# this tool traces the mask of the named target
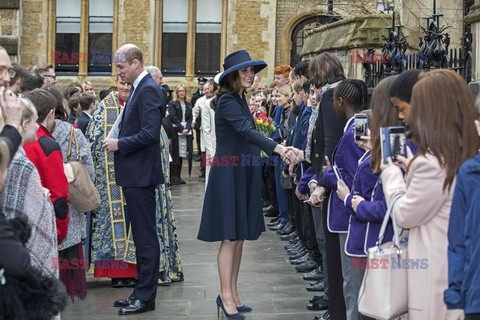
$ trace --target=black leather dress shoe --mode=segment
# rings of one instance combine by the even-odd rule
[[[296,231],[296,227],[291,223],[289,222],[284,228],[276,232],[280,235],[288,235]]]
[[[126,307],[132,303],[135,299],[135,297],[132,293],[127,299],[123,299],[117,300],[114,302],[114,307]]]
[[[296,250],[299,248],[297,247],[301,245],[301,241],[299,239],[293,242],[291,240],[290,243],[284,247],[287,251]]]
[[[280,235],[280,240],[283,241],[288,241],[293,238],[295,237],[295,230],[293,233],[285,235]]]
[[[324,276],[324,275],[320,267],[317,267],[316,269],[308,273],[305,273],[302,278],[307,281],[322,280],[323,280]]]
[[[323,299],[319,299],[313,303],[308,304],[307,307],[308,310],[313,310],[317,311],[326,310],[329,308],[329,302]]]
[[[281,223],[279,219],[277,218],[273,219],[272,220],[272,221],[268,223],[267,224],[269,228],[272,227],[278,226]]]
[[[287,224],[285,223],[279,222],[277,225],[270,227],[269,228],[274,231],[276,231],[281,229]]]
[[[266,213],[264,213],[265,218],[266,217],[272,217],[270,218],[277,217],[278,215],[278,211],[272,210],[274,211],[270,211]]]
[[[303,248],[299,250],[294,252],[288,252],[287,255],[289,256],[289,260],[295,260],[299,258],[304,256],[307,252],[307,250]]]
[[[134,299],[128,306],[121,308],[118,312],[119,315],[127,315],[143,313],[149,311],[155,310],[155,300],[153,300],[149,302],[145,302],[141,300],[137,299]]]
[[[294,254],[289,257],[289,260],[297,260],[303,257],[307,254],[308,254],[306,250],[304,249],[305,250],[301,250],[296,254]]]
[[[314,320],[330,320],[331,318],[330,319],[330,314],[328,310],[322,315],[316,315],[314,318]]]
[[[274,211],[275,207],[274,209],[274,206],[270,205],[269,206],[262,208],[263,213],[265,213],[269,212]]]
[[[323,281],[320,281],[314,284],[309,285],[311,286],[306,287],[306,290],[310,292],[315,292],[324,291],[324,285]]]
[[[308,272],[314,270],[317,266],[316,262],[310,259],[304,263],[296,266],[295,269],[300,272]]]
[[[312,299],[309,299],[309,303],[313,303],[318,300],[321,299],[323,299],[324,296],[322,295],[323,296],[319,296],[315,295]]]
[[[294,243],[291,243],[288,247],[284,248],[288,251],[297,251],[302,248],[303,248],[303,243],[300,241],[298,241]]]
[[[131,288],[135,287],[137,283],[137,279],[133,278],[125,278],[124,280],[126,288],[127,287],[131,287]]]
[[[306,262],[311,260],[310,255],[308,253],[304,253],[306,254],[302,256],[297,259],[290,260],[290,263],[294,265],[300,265],[306,263]]]
[[[111,283],[111,287],[116,288],[122,288],[126,286],[125,282],[123,278],[112,278]]]
[[[290,256],[297,255],[307,250],[306,249],[306,248],[302,246],[297,246],[296,248],[289,250],[287,250],[287,254]]]
[[[281,235],[280,238],[282,241],[286,241],[299,240],[298,233],[295,231],[292,232],[292,233],[285,235]]]

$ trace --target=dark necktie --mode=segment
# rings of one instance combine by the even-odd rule
[[[121,121],[120,121],[118,129],[120,133],[125,116],[127,109],[126,109],[132,98],[134,90],[135,87],[132,85],[130,90],[129,95],[126,102],[125,103],[124,109]]]

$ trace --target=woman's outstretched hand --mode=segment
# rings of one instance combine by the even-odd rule
[[[287,150],[286,155],[286,159],[288,160],[283,160],[286,162],[293,165],[301,162],[304,161],[304,151],[291,146],[288,147],[286,147]]]

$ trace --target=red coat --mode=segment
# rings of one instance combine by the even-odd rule
[[[59,243],[66,237],[68,229],[68,223],[70,218],[69,207],[68,182],[64,173],[63,160],[61,149],[59,145],[45,127],[40,126],[37,133],[37,141],[25,144],[24,148],[29,159],[34,164],[40,175],[42,186],[50,191],[50,198],[54,206],[56,217],[57,235]]]

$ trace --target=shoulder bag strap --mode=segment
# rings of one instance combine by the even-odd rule
[[[72,127],[72,131],[73,137],[75,144],[75,149],[77,157],[77,161],[81,163],[80,151],[78,142],[76,132],[74,127]]]
[[[381,227],[376,245],[377,246],[381,245],[383,240],[387,225],[395,204],[402,196],[403,195],[399,195],[393,200],[391,204],[388,208],[384,217]],[[395,217],[392,214],[392,221],[394,232],[394,240],[396,245],[399,245],[399,240]]]
[[[67,163],[70,162],[71,154],[72,143],[74,134],[74,130],[75,130],[73,126],[72,125],[70,132],[69,142],[67,152],[66,161]]]

